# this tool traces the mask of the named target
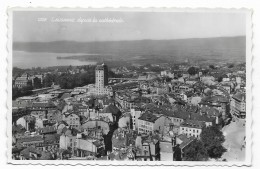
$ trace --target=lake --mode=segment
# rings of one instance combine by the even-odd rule
[[[92,61],[81,61],[73,59],[57,59],[57,56],[61,57],[83,55],[88,55],[85,53],[54,53],[34,52],[14,51],[13,52],[13,58],[12,63],[13,61],[13,67],[24,68],[41,67],[60,66],[70,66],[68,65],[75,66],[88,65],[92,64],[96,64],[96,62]]]

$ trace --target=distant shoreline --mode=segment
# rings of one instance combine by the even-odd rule
[[[182,62],[187,59],[194,62],[205,62],[209,63],[220,62],[245,62],[246,50],[246,41],[245,37],[242,36],[238,37],[211,38],[195,39],[173,40],[148,40],[126,41],[95,42],[56,41],[54,42],[14,42],[13,47],[13,52],[26,52],[18,55],[25,55],[20,58],[14,57],[13,62],[28,67],[28,65],[42,66],[75,65],[82,65],[82,62],[108,62],[112,66],[128,65],[137,63],[144,64],[165,63]],[[24,62],[30,63],[26,66]],[[45,63],[39,63],[40,61]]]

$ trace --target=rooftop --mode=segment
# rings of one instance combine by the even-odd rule
[[[202,129],[204,127],[205,123],[203,122],[202,122],[195,120],[186,120],[180,125],[183,127],[197,128]]]
[[[20,142],[20,144],[30,142],[35,142],[40,141],[38,142],[43,141],[44,141],[43,136],[39,135],[35,136],[31,136],[20,138],[17,140],[18,145]]]
[[[245,101],[246,97],[246,94],[244,93],[239,93],[241,92],[237,93],[235,95],[234,94],[232,98],[233,98],[238,101],[243,102],[241,101]]]
[[[120,110],[115,106],[112,104],[110,104],[104,108],[101,112],[102,113],[110,113],[114,115],[119,115],[120,117],[121,113]]]
[[[153,123],[163,115],[161,115],[153,114],[149,112],[146,112],[144,113],[137,119],[141,120],[151,122]]]

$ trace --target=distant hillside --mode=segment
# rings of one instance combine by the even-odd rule
[[[89,56],[73,56],[73,52],[74,53],[100,54],[100,56],[109,57],[109,59],[116,60],[118,59],[123,60],[140,60],[138,61],[153,60],[160,59],[160,61],[172,61],[176,60],[181,61],[187,58],[191,59],[200,60],[216,60],[241,61],[245,61],[246,40],[244,36],[239,37],[232,37],[210,38],[193,39],[171,40],[147,40],[125,41],[116,41],[94,42],[86,42],[64,41],[42,42],[13,42],[13,48],[15,51],[38,52],[65,53],[71,53],[74,58],[83,59]]]

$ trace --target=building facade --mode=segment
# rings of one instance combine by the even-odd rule
[[[30,74],[25,73],[23,74],[19,77],[18,76],[15,80],[15,82],[14,86],[20,88],[30,86],[32,86],[32,80],[30,76],[28,75]]]
[[[143,114],[138,118],[138,133],[154,133],[155,131],[159,131],[159,132],[163,130],[164,126],[165,118],[165,116],[153,114],[147,112]]]
[[[200,139],[200,135],[202,131],[202,128],[206,125],[202,122],[201,122],[193,120],[187,120],[185,121],[181,124],[179,132],[181,132],[178,134],[183,134],[187,136],[188,138],[190,137],[194,137]]]
[[[231,99],[231,115],[236,117],[244,119],[246,116],[246,100],[245,93],[236,93]]]

